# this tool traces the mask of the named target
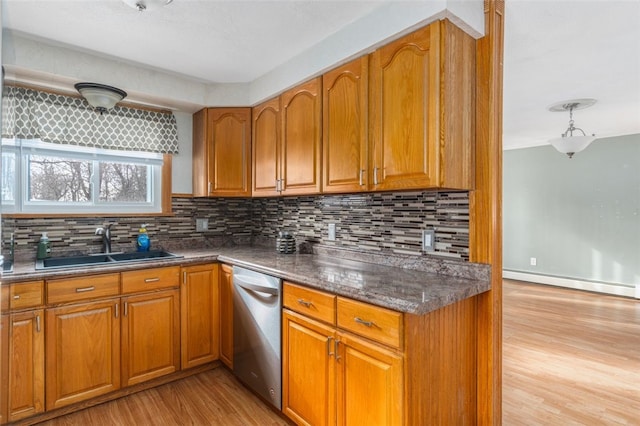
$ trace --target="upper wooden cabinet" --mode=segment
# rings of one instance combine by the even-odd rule
[[[439,21],[380,48],[370,55],[370,96],[369,103],[370,145],[372,149],[371,190],[383,190],[435,188],[473,189],[473,150],[475,134],[475,40],[447,20]]]
[[[281,95],[282,132],[282,148],[281,193],[285,195],[294,195],[320,193],[321,187],[321,93],[322,81],[320,77],[312,80],[287,91]]]
[[[253,170],[253,179],[252,192],[253,196],[271,196],[279,194],[280,180],[280,143],[281,139],[280,134],[281,129],[280,114],[280,98],[278,97],[253,108],[252,116],[253,122],[252,126]]]
[[[368,57],[364,56],[329,72],[323,75],[323,162],[322,189],[324,193],[345,192],[355,192],[368,189],[368,130],[367,126],[368,106]]]
[[[251,196],[251,108],[206,108],[193,115],[193,196]]]
[[[321,95],[322,79],[318,77],[285,92],[278,98],[266,102],[253,109],[253,167],[254,171],[253,196],[318,194],[321,189]]]

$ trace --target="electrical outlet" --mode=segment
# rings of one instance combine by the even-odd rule
[[[429,252],[434,251],[435,247],[435,230],[431,229],[432,230],[423,230],[422,233],[422,250],[425,252]]]
[[[203,219],[197,218],[196,221],[196,232],[203,232],[208,230],[208,219]]]
[[[336,239],[336,227],[335,223],[332,223],[328,224],[328,240],[331,241],[335,241]]]
[[[532,266],[536,266],[537,264],[537,258],[533,257],[531,257],[530,260],[530,265]]]

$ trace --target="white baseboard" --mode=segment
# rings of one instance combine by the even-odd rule
[[[636,284],[635,287],[621,284],[616,284],[595,282],[541,275],[527,273],[514,271],[503,270],[503,278],[525,281],[544,284],[589,291],[640,299],[640,284]]]

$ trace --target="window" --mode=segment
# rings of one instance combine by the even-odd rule
[[[16,140],[4,139],[2,149],[2,205],[4,213],[161,213],[162,154],[142,152],[120,151],[40,142],[36,140]]]

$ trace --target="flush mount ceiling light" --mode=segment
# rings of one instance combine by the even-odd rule
[[[595,134],[589,136],[581,129],[574,126],[573,113],[574,110],[583,109],[591,106],[596,103],[596,99],[575,99],[556,103],[547,108],[552,112],[560,112],[569,111],[569,126],[564,133],[561,134],[561,137],[552,139],[549,142],[553,145],[555,149],[562,153],[567,154],[570,159],[574,154],[583,150],[596,139]],[[582,136],[574,136],[574,131],[582,132]]]
[[[101,114],[107,110],[112,108],[119,102],[127,96],[126,92],[120,89],[111,86],[95,83],[82,82],[76,84],[74,86],[81,95],[93,107]]]
[[[170,4],[174,0],[122,0],[124,3],[140,12],[155,10]]]

